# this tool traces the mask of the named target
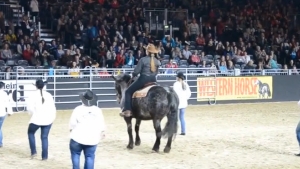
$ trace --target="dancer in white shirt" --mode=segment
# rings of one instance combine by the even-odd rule
[[[5,119],[8,114],[9,116],[13,113],[11,105],[9,101],[10,100],[8,94],[4,91],[5,83],[1,82],[0,83],[0,104],[1,102],[0,107],[0,148],[3,147],[3,139],[2,126]]]
[[[43,89],[43,88],[45,84],[46,83],[41,80],[37,80],[35,86],[36,84],[37,89],[35,92],[30,95],[27,101],[27,109],[29,113],[31,116],[30,122],[29,123],[28,134],[29,143],[31,151],[31,158],[35,157],[37,153],[36,149],[35,138],[35,134],[36,132],[40,127],[41,131],[42,153],[42,160],[47,160],[48,158],[48,137],[52,124],[54,121],[56,117],[56,107],[54,102],[53,97],[50,93],[44,90]]]
[[[191,93],[189,85],[185,82],[184,83],[185,78],[184,74],[182,72],[178,72],[180,73],[177,73],[177,81],[174,83],[173,88],[177,95],[178,95],[179,101],[179,117],[181,124],[181,135],[185,135],[186,133],[185,116],[185,112],[186,108],[188,105],[188,100],[191,96]]]
[[[70,143],[69,147],[70,147],[71,156],[73,167],[73,169],[80,169],[80,156],[82,151],[84,152],[85,160],[84,169],[94,169],[94,164],[95,154],[97,146],[101,139],[103,139],[105,135],[104,130],[105,132],[105,124],[103,115],[101,109],[97,107],[97,96],[91,91],[86,91],[84,94],[80,95],[81,100],[82,104],[74,109],[70,121]]]

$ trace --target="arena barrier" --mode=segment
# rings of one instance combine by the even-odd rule
[[[179,69],[159,69],[160,73],[157,77],[158,83],[163,86],[172,86],[176,78],[176,71],[180,71],[186,74],[186,80],[191,89],[192,95],[188,104],[197,105],[195,104],[237,103],[268,102],[298,101],[300,93],[300,87],[299,83],[300,77],[292,70],[272,70],[256,71],[250,70],[244,71],[236,70],[234,71],[220,72],[216,70],[195,68],[183,68]],[[53,96],[58,109],[69,109],[73,108],[81,103],[78,95],[88,90],[94,91],[98,96],[98,106],[105,108],[119,107],[116,101],[116,94],[114,88],[114,82],[110,75],[116,75],[124,73],[131,73],[133,69],[100,69],[90,68],[80,70],[80,73],[69,75],[68,70],[64,69],[56,69],[52,70],[44,69],[36,69],[32,70],[26,69],[21,71],[17,69],[14,73],[10,73],[9,80],[1,80],[6,84],[5,89],[10,95],[12,105],[16,111],[22,111],[26,110],[26,99],[35,88],[34,83],[36,79],[46,79],[48,83],[44,90],[49,91]],[[3,72],[0,76],[3,79],[7,79],[7,75]]]

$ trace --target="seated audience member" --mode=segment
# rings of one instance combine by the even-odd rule
[[[8,32],[9,33],[5,35],[4,40],[5,40],[9,43],[11,44],[12,43],[16,43],[17,42],[17,38],[16,35],[12,32],[13,31],[9,29]]]
[[[31,64],[31,60],[33,56],[34,58],[34,54],[33,50],[32,50],[30,45],[28,43],[26,47],[27,48],[23,51],[23,55],[22,55],[24,60],[29,61],[27,62]]]
[[[26,50],[26,44],[24,43],[24,39],[20,39],[20,43],[17,45],[17,50],[18,54],[22,55],[24,50]]]
[[[284,70],[288,70],[288,68],[287,64],[284,64],[283,68]]]
[[[64,56],[65,52],[63,48],[63,45],[60,44],[58,47],[57,52],[57,60],[59,60],[62,56],[63,54]]]
[[[190,64],[198,66],[200,64],[200,60],[201,62],[199,55],[198,57],[198,52],[196,51],[194,51],[189,60],[190,62]]]
[[[248,70],[246,69],[255,69],[255,66],[253,65],[253,61],[252,60],[248,61],[248,62],[244,68],[244,69]]]
[[[219,68],[219,70],[222,72],[220,73],[225,73],[227,71],[226,62],[221,62]]]
[[[234,70],[235,69],[232,61],[228,61],[227,64],[227,70]]]
[[[165,65],[165,68],[167,68],[165,72],[167,74],[171,74],[175,73],[175,69],[178,68],[177,62],[173,61],[173,59],[169,59],[169,63]]]
[[[293,69],[294,65],[294,61],[292,60],[290,60],[290,61],[287,67],[289,68],[287,69]]]
[[[11,67],[6,67],[5,70],[5,80],[10,80],[12,75],[12,71]]]
[[[4,46],[2,51],[1,52],[1,59],[5,61],[8,59],[12,59],[13,56],[11,51],[9,47],[9,44],[6,43]]]
[[[298,75],[299,73],[296,66],[294,66],[292,70],[292,74],[294,75]]]
[[[122,53],[118,53],[116,56],[114,64],[115,69],[116,68],[121,68],[124,64],[125,60]]]
[[[51,76],[55,75],[54,74],[54,69],[56,69],[56,61],[52,60],[54,61],[51,61],[51,65],[49,67],[48,75]]]
[[[200,34],[199,35],[196,39],[196,45],[199,46],[203,46],[201,47],[205,46],[205,38],[204,38],[202,33]]]
[[[80,60],[80,58],[78,54],[75,54],[74,57],[74,62],[76,63],[77,67],[81,69],[82,68],[84,68],[82,60]]]
[[[80,73],[80,70],[76,63],[77,62],[72,62],[72,64],[70,68],[69,69],[68,74],[74,77],[78,77]]]
[[[188,45],[186,45],[182,52],[183,57],[181,58],[184,60],[188,60],[192,54],[190,50],[189,52],[189,48]]]
[[[163,46],[167,46],[169,44],[171,48],[175,47],[176,46],[175,43],[174,39],[170,36],[165,36],[162,40],[162,42]]]
[[[129,56],[126,56],[126,63],[125,61],[126,65],[133,67],[131,66],[134,66],[134,63],[135,59],[132,52],[129,52]]]
[[[258,61],[257,70],[261,70],[260,71],[264,69],[264,67],[263,60],[261,59]]]
[[[276,61],[273,59],[273,55],[271,55],[269,60],[270,68],[273,69],[278,69],[279,68]]]

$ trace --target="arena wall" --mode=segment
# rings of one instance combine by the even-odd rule
[[[231,77],[227,76],[211,76],[207,77],[203,76],[199,77],[195,76],[187,76],[187,81],[191,89],[192,95],[188,103],[192,105],[207,104],[247,103],[260,102],[273,102],[298,101],[300,93],[300,86],[298,82],[300,81],[300,76],[295,75],[283,76],[278,75],[276,76],[235,76]],[[93,90],[98,96],[98,106],[104,108],[109,108],[118,107],[116,100],[116,95],[114,89],[114,82],[112,78],[108,77],[104,78],[94,77],[88,78],[47,78],[48,83],[46,87],[46,90],[53,94],[58,109],[71,109],[80,104],[81,104],[78,95],[89,89]],[[24,111],[26,108],[26,98],[32,90],[32,84],[35,80],[16,80],[14,85],[12,80],[6,81],[8,88],[6,89],[11,95],[12,105],[18,111]],[[166,76],[164,75],[157,78],[159,84],[163,86],[172,86],[175,81],[175,76]],[[260,92],[265,94],[260,96]],[[258,80],[261,84],[261,88],[260,86]]]

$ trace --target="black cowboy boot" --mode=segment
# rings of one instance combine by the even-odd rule
[[[122,111],[120,114],[121,117],[130,117],[132,115],[131,111],[127,110],[126,111]]]

